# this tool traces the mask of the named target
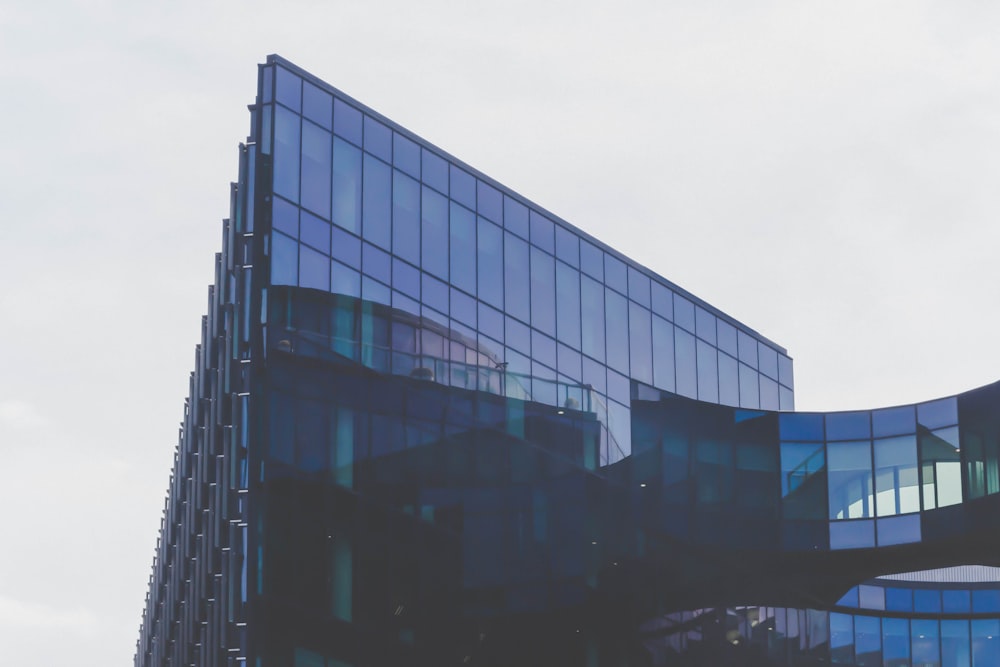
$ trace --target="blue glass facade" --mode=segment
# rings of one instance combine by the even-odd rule
[[[786,350],[277,56],[261,66],[249,140],[241,147],[240,166],[179,442],[136,655],[136,665],[320,666],[395,665],[862,665],[1000,665],[1000,576],[928,581],[928,570],[997,562],[996,504],[1000,501],[1000,385],[913,406],[849,413],[793,413],[792,363]],[[885,578],[897,572],[926,573],[910,580]]]

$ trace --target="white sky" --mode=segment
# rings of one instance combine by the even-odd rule
[[[176,434],[228,198],[255,91],[256,63],[277,52],[787,347],[794,358],[799,409],[877,407],[955,393],[1000,378],[997,242],[1000,238],[1000,3],[960,1],[618,2],[260,2],[253,0],[154,2],[9,0],[0,6],[0,325],[0,665],[98,667],[131,662]]]

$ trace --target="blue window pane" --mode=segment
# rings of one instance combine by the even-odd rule
[[[908,588],[885,588],[885,608],[889,611],[913,611],[913,599],[912,590]]]
[[[529,327],[518,321],[509,317],[505,317],[505,325],[506,345],[522,354],[530,355],[531,345],[531,335]]]
[[[506,312],[524,321],[530,321],[531,310],[530,305],[530,280],[529,247],[526,242],[507,232],[504,238],[505,252],[504,256],[505,268],[504,274],[505,288],[505,308]]]
[[[859,603],[861,607],[866,609],[881,610],[885,610],[885,589],[879,586],[860,585],[859,588]]]
[[[857,608],[859,604],[859,598],[858,587],[853,587],[838,600],[836,604],[838,606],[843,606]]]
[[[559,340],[563,343],[578,349],[581,347],[580,276],[578,271],[560,262],[556,262],[556,300],[557,334]]]
[[[971,596],[969,590],[942,590],[942,608],[945,613],[968,614],[971,609]]]
[[[531,335],[532,345],[531,349],[533,358],[538,361],[552,368],[557,367],[556,348],[556,344],[555,340],[533,329]]]
[[[275,67],[266,67],[263,71],[261,86],[261,93],[264,103],[268,103],[273,101],[273,87],[274,71]]]
[[[657,316],[652,316],[653,379],[653,383],[656,387],[669,391],[673,391],[675,386],[674,367],[674,342],[673,325],[667,321]]]
[[[959,423],[958,422],[957,400],[953,397],[921,404],[917,406],[917,419],[918,423],[930,429],[934,429]]]
[[[882,623],[883,645],[883,656],[884,664],[890,666],[901,665],[909,665],[910,648],[909,633],[909,621],[904,618],[884,618]]]
[[[367,276],[362,276],[362,298],[366,300],[387,305],[391,305],[391,291],[389,287]]]
[[[574,267],[579,268],[579,237],[575,234],[557,225],[555,229],[556,255],[560,259]]]
[[[326,254],[330,253],[331,233],[331,225],[327,222],[305,211],[302,211],[301,218],[301,241]]]
[[[855,649],[857,664],[861,667],[882,667],[881,640],[882,640],[880,619],[876,617],[858,615],[854,617],[855,627]]]
[[[368,116],[364,116],[364,146],[365,150],[387,162],[391,162],[392,158],[392,134],[391,130],[380,122]]]
[[[479,298],[498,308],[503,309],[503,233],[501,228],[482,218],[478,218],[477,251],[478,293]]]
[[[650,290],[650,279],[645,275],[629,265],[628,270],[628,292],[629,298],[647,308],[651,307]]]
[[[970,626],[968,620],[941,620],[941,633],[942,667],[970,667]]]
[[[941,610],[941,598],[939,590],[929,590],[917,589],[913,591],[914,611],[920,613],[939,613]]]
[[[779,385],[779,409],[783,411],[790,411],[794,410],[794,396],[791,390],[783,386]]]
[[[476,226],[475,213],[453,202],[450,207],[450,274],[452,284],[474,295],[476,288],[477,273],[476,266],[477,247],[476,240]]]
[[[452,199],[461,203],[474,211],[476,207],[476,182],[474,177],[468,173],[454,165],[449,165],[450,171],[450,195]]]
[[[610,368],[624,375],[629,375],[629,344],[628,305],[627,298],[608,288],[605,293],[606,323],[606,339],[607,361]]]
[[[651,302],[653,312],[658,315],[669,321],[673,321],[673,292],[665,286],[655,281],[651,281]]]
[[[869,412],[856,412],[831,413],[826,415],[826,431],[828,440],[843,440],[865,438],[870,437]]]
[[[830,546],[831,550],[866,548],[875,546],[874,522],[869,520],[861,521],[834,521],[829,524],[830,534]]]
[[[717,355],[716,349],[703,341],[699,340],[697,344],[698,394],[699,400],[717,402],[719,398]]]
[[[362,154],[360,150],[335,136],[333,144],[333,206],[332,215],[333,222],[343,228],[356,234],[360,234],[361,226]]]
[[[450,313],[452,317],[471,327],[475,327],[478,307],[475,299],[452,287],[450,290],[451,301],[450,306]]]
[[[785,519],[822,519],[827,516],[825,483],[826,467],[825,453],[822,443],[782,442],[780,446],[781,488],[783,514]]]
[[[583,357],[582,382],[586,385],[590,385],[597,393],[606,393],[607,389],[607,371],[604,365],[587,357]]]
[[[275,100],[297,112],[301,110],[301,88],[302,80],[297,76],[284,68],[276,67],[275,92]]]
[[[779,355],[778,361],[779,363],[779,382],[786,387],[793,388],[793,365],[791,359],[783,355]]]
[[[894,544],[906,544],[920,541],[920,514],[911,514],[906,516],[900,516],[878,520],[878,543],[880,547],[888,546]]]
[[[433,153],[425,149],[421,149],[422,175],[422,182],[444,194],[448,195],[449,165],[445,160]]]
[[[940,665],[939,629],[938,621],[932,620],[912,619],[911,624],[911,659],[913,665]]]
[[[328,130],[332,130],[332,118],[333,98],[329,93],[308,82],[303,82],[302,112],[304,116]]]
[[[273,183],[274,192],[296,203],[299,201],[300,118],[298,115],[276,105],[275,110]]]
[[[272,205],[272,227],[285,233],[294,238],[297,238],[299,234],[298,223],[299,208],[279,197],[274,197]]]
[[[393,133],[393,164],[399,169],[405,172],[416,179],[420,179],[420,147],[415,143],[409,139],[398,133]]]
[[[336,227],[333,227],[331,248],[332,256],[355,269],[360,269],[361,251],[361,241],[356,237]]]
[[[872,479],[871,444],[869,441],[827,443],[829,502],[829,518],[836,519],[868,518],[874,515]]]
[[[758,359],[759,371],[763,374],[775,380],[778,380],[777,352],[770,347],[759,341],[758,342]]]
[[[779,386],[775,381],[763,376],[759,376],[760,388],[760,409],[776,411],[780,409],[779,390]]]
[[[422,192],[422,224],[421,228],[422,234],[421,250],[422,268],[446,280],[448,276],[449,258],[448,248],[449,238],[449,221],[448,200],[443,196],[425,187]]]
[[[901,407],[878,410],[872,411],[872,429],[875,437],[896,435],[912,433],[916,432],[914,410],[913,406],[905,406]]]
[[[630,369],[632,377],[647,384],[653,384],[652,342],[651,315],[649,311],[633,302],[629,302],[628,324]]]
[[[303,245],[298,248],[300,252],[299,261],[299,286],[328,291],[330,283],[329,279],[330,263],[329,257]]]
[[[604,252],[586,240],[581,239],[580,244],[580,258],[581,270],[599,281],[604,281]]]
[[[502,341],[505,339],[504,332],[504,316],[500,311],[481,302],[478,305],[478,328],[481,333],[497,341]]]
[[[389,165],[365,153],[364,157],[363,216],[363,238],[384,248],[391,248],[391,169]]]
[[[876,498],[877,514],[883,516],[916,512],[920,510],[920,492],[917,468],[916,436],[910,435],[874,440]]]
[[[973,619],[971,623],[972,667],[993,667],[1000,664],[1000,619]]]
[[[585,276],[582,276],[581,285],[582,342],[584,353],[600,361],[605,361],[605,338],[604,287],[599,283]]]
[[[364,274],[372,277],[384,283],[391,283],[391,259],[389,254],[382,250],[368,243],[363,244],[362,270]]]
[[[331,160],[332,137],[329,132],[310,122],[304,122],[302,126],[301,196],[301,205],[324,218],[330,219],[331,193]]]
[[[676,327],[674,332],[675,342],[676,393],[693,398],[697,398],[697,384],[696,351],[695,339],[693,335]]]
[[[993,613],[1000,612],[1000,590],[976,590],[972,592],[972,599],[973,611],[976,613]]]
[[[759,386],[757,372],[744,364],[740,363],[739,368],[740,402],[741,407],[752,408],[756,409],[760,407]]]
[[[358,146],[362,146],[362,128],[363,118],[362,113],[358,110],[339,99],[334,98],[334,133],[337,135]]]
[[[627,294],[628,288],[627,269],[625,263],[606,253],[604,257],[605,277],[605,284],[623,294]]]
[[[393,204],[392,221],[393,243],[392,247],[395,254],[415,264],[420,264],[420,187],[418,182],[399,171],[393,170]]]
[[[608,404],[609,440],[608,463],[613,463],[631,454],[631,442],[630,413],[628,408],[620,403],[611,400]]]
[[[719,378],[719,402],[725,405],[735,406],[739,407],[739,382],[738,363],[735,358],[729,356],[721,352],[718,356]]]
[[[739,360],[753,368],[757,368],[757,341],[748,334],[742,331],[737,331],[738,341],[738,356]]]
[[[393,288],[399,290],[408,296],[420,300],[420,273],[418,269],[398,259],[393,258],[392,263],[393,270],[392,281]]]
[[[695,310],[696,330],[696,335],[703,340],[713,345],[716,345],[716,317],[712,314],[700,306],[696,306]]]
[[[294,286],[298,284],[298,246],[297,241],[274,231],[271,238],[271,284],[276,285],[289,285]]]
[[[607,375],[608,383],[608,397],[616,401],[623,402],[629,402],[631,393],[630,380],[624,375],[616,372],[609,367]]]
[[[581,371],[582,355],[578,352],[560,343],[557,350],[558,364],[558,369],[560,373],[571,378],[575,381],[581,381]]]
[[[716,323],[717,335],[717,344],[720,349],[734,357],[738,356],[737,343],[737,332],[735,328],[728,323],[718,319]]]
[[[449,294],[449,290],[446,284],[425,273],[423,273],[421,282],[423,303],[444,314],[448,314]]]
[[[503,217],[503,199],[501,193],[495,188],[487,183],[477,180],[477,210],[479,214],[497,223],[502,223]]]
[[[674,323],[678,326],[690,332],[694,333],[696,328],[694,309],[694,304],[689,300],[678,294],[673,294]]]
[[[533,210],[529,213],[530,235],[530,242],[534,245],[551,254],[555,253],[554,242],[554,225],[550,220]]]
[[[341,294],[354,297],[361,297],[361,276],[359,272],[348,267],[334,260],[331,260],[331,287],[330,291],[335,294]]]
[[[830,623],[830,644],[831,662],[835,664],[854,664],[854,645],[853,618],[850,614],[830,613],[829,617]]]
[[[503,222],[506,229],[523,238],[527,239],[529,235],[529,215],[527,207],[505,195],[503,203],[504,205],[504,218]]]
[[[555,262],[553,256],[536,248],[531,248],[530,254],[531,274],[530,278],[531,286],[531,322],[533,326],[549,335],[555,336],[556,311],[555,292]]]
[[[779,417],[779,432],[782,440],[810,440],[819,441],[824,439],[824,423],[822,414],[798,413],[784,414]]]

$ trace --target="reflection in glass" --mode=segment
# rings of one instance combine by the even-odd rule
[[[923,509],[927,510],[962,503],[961,469],[958,426],[948,428],[930,431],[920,426],[918,433],[922,482]]]
[[[783,516],[787,519],[824,519],[827,515],[826,503],[827,499],[826,460],[823,443],[805,443],[783,442],[780,447],[781,453],[781,489]]]
[[[912,644],[911,657],[913,664],[930,667],[940,665],[939,632],[938,621],[931,620],[913,619],[911,623],[911,640]]]
[[[967,620],[941,620],[941,667],[969,667],[971,658],[970,651],[970,640],[969,635],[970,625]]]
[[[890,516],[903,513],[916,512],[920,510],[920,503],[917,470],[916,438],[912,435],[880,439],[874,441],[876,504],[877,516]]]
[[[869,441],[829,442],[828,449],[829,519],[842,519],[865,518],[873,516],[873,499],[871,457],[871,445]]]

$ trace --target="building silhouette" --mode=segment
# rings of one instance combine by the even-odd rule
[[[240,148],[240,162],[179,437],[135,659],[136,667],[237,667],[813,665],[1000,665],[1000,385],[914,405],[859,412],[795,413],[791,359],[782,347],[281,58],[271,55],[260,68],[249,139]]]

